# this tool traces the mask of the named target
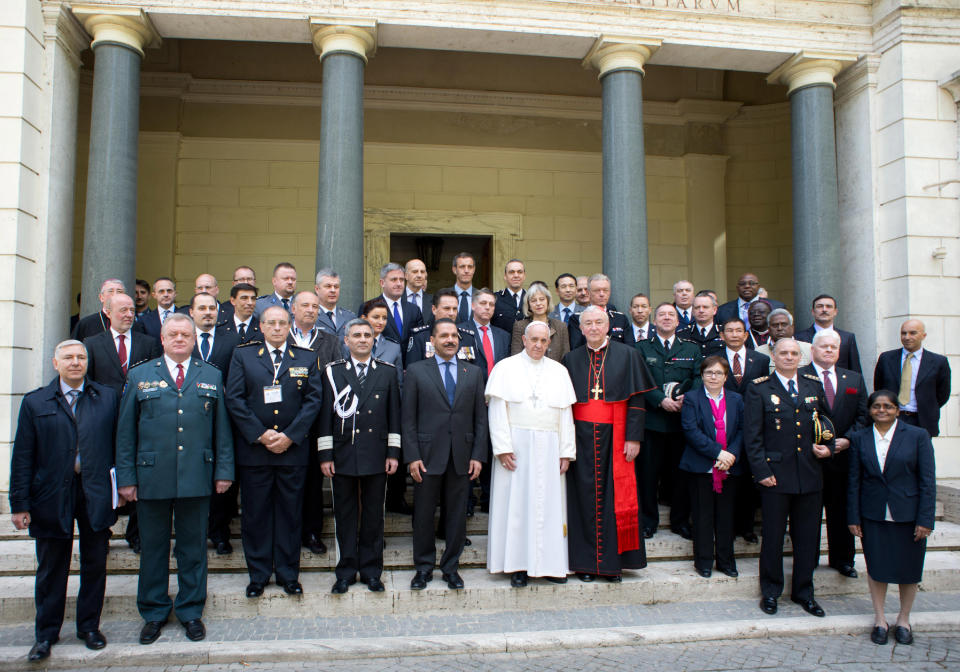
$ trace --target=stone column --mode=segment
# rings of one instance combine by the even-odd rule
[[[603,272],[611,278],[611,301],[623,311],[628,308],[631,295],[639,292],[650,293],[645,180],[645,160],[642,109],[643,66],[661,43],[657,40],[631,40],[600,37],[585,59],[585,64],[597,68],[602,84],[602,128]]]
[[[812,54],[802,53],[794,56],[769,75],[768,82],[786,84],[791,103],[793,243],[795,314],[806,317],[815,296],[821,293],[836,294],[842,286],[845,277],[839,227],[835,127],[833,103],[834,77],[855,59],[847,54],[820,53]]]
[[[99,311],[98,291],[102,280],[112,277],[121,278],[132,293],[135,274],[137,221],[136,217],[140,71],[144,48],[159,45],[160,38],[145,13],[137,8],[74,6],[73,11],[93,38],[92,45],[95,57],[84,235],[82,281],[82,315]]]
[[[313,43],[322,65],[322,93],[316,252],[316,268],[333,267],[341,276],[341,303],[352,309],[362,301],[364,264],[363,249],[363,81],[367,58],[376,48],[375,23],[332,23],[323,19],[312,19]]]

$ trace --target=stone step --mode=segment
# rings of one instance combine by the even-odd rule
[[[0,575],[29,575],[35,572],[37,565],[34,542],[29,539],[0,541]],[[649,563],[679,560],[692,561],[692,543],[667,530],[661,530],[651,539],[644,540]],[[408,536],[385,537],[384,554],[384,565],[386,569],[400,570],[412,568],[412,539]],[[124,540],[111,540],[108,561],[108,571],[113,574],[122,573],[137,573],[139,569],[139,556],[133,553]],[[212,546],[208,548],[208,565],[210,573],[246,572],[246,567],[242,544],[235,539],[233,554],[218,556]],[[960,525],[940,521],[928,541],[928,551],[960,551]],[[335,538],[324,538],[329,551],[317,556],[306,549],[301,549],[301,568],[302,572],[329,571],[336,567]],[[466,568],[486,567],[487,535],[475,534],[469,537],[473,543],[464,549],[460,565]],[[760,544],[749,544],[737,537],[734,550],[738,558],[758,557]],[[71,572],[79,572],[79,545],[74,543]],[[821,528],[821,552],[827,553],[826,528]],[[785,538],[784,551],[788,555],[793,551],[789,535]],[[437,540],[438,557],[444,552],[444,542]],[[175,570],[176,563],[171,551],[170,567]]]
[[[689,561],[656,561],[643,570],[625,572],[621,585],[600,580],[585,584],[574,577],[562,585],[534,579],[526,589],[512,589],[507,575],[492,575],[483,569],[465,569],[461,572],[466,586],[462,591],[450,591],[438,574],[423,592],[409,590],[410,570],[386,571],[382,577],[387,591],[376,594],[357,584],[344,596],[329,593],[335,578],[331,572],[310,572],[302,574],[303,596],[289,597],[276,585],[270,585],[260,599],[245,598],[246,576],[235,574],[210,574],[204,619],[245,618],[307,618],[318,615],[420,615],[430,613],[470,613],[540,609],[560,610],[580,608],[711,600],[754,599],[758,597],[758,559],[746,558],[738,562],[740,576],[735,579],[716,573],[709,580],[698,577]],[[0,576],[0,625],[30,623],[34,618],[34,578],[30,576]],[[927,553],[922,591],[960,591],[960,551],[935,551]],[[109,575],[107,581],[103,619],[136,619],[137,576],[133,575]],[[814,578],[818,597],[869,594],[862,557],[857,559],[859,579],[849,579],[826,567],[825,555]],[[79,577],[73,576],[69,580],[66,613],[74,613]],[[788,557],[784,563],[788,581],[792,563]],[[171,596],[176,594],[176,577],[171,577]]]

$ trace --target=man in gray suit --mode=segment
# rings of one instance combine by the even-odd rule
[[[577,294],[577,278],[573,275],[569,273],[563,273],[555,279],[555,286],[559,299],[557,305],[549,312],[548,317],[561,320],[568,324],[570,316],[582,312],[586,306],[578,304],[576,300]]]
[[[431,579],[436,557],[434,518],[439,493],[443,492],[446,515],[445,529],[446,549],[439,563],[449,589],[464,589],[463,581],[458,572],[459,559],[465,544],[467,497],[470,481],[478,477],[486,459],[488,432],[483,377],[478,367],[457,359],[459,332],[453,319],[439,318],[433,325],[431,336],[436,356],[413,363],[408,367],[402,401],[401,424],[403,458],[414,481],[413,551],[416,573],[411,583],[411,590],[423,590]]]
[[[295,267],[287,262],[281,262],[275,266],[272,277],[273,293],[257,298],[254,316],[259,320],[262,313],[271,306],[281,306],[290,312],[293,298],[296,289],[297,275]]]
[[[404,271],[406,282],[406,287],[404,293],[404,300],[417,306],[421,311],[426,319],[425,307],[432,306],[433,294],[426,292],[427,282],[427,269],[425,264],[422,260],[414,258],[408,261],[404,267]]]
[[[324,331],[338,336],[338,344],[342,344],[345,325],[351,320],[357,318],[356,314],[351,311],[338,306],[341,287],[341,282],[339,274],[331,268],[323,268],[317,272],[315,280],[315,291],[320,301],[320,308],[316,323],[317,327]]]

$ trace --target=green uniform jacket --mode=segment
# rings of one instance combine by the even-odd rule
[[[684,384],[684,390],[701,385],[700,370],[702,358],[699,346],[693,342],[682,341],[674,335],[669,353],[665,352],[659,337],[639,342],[635,345],[646,365],[655,387],[644,394],[646,413],[645,426],[647,430],[662,432],[681,432],[681,412],[668,412],[661,408],[660,404],[665,397],[664,384],[670,382]]]
[[[120,406],[116,444],[117,487],[137,486],[139,499],[169,499],[208,496],[212,494],[214,480],[234,481],[234,449],[229,418],[225,407],[222,376],[217,368],[197,358],[191,358],[182,390],[178,390],[168,370],[165,359],[161,356],[130,369]]]

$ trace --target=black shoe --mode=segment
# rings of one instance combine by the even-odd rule
[[[595,576],[591,574],[587,573],[577,572],[576,575],[579,580],[586,583],[592,582],[595,580]]]
[[[289,595],[303,595],[303,589],[300,583],[296,580],[285,582],[282,586],[283,590]]]
[[[551,577],[543,577],[548,581],[557,584],[565,584],[569,581],[566,576],[560,577]]]
[[[233,553],[233,547],[229,541],[221,541],[216,544],[216,555],[229,555]]]
[[[49,657],[52,644],[49,640],[37,641],[30,650],[28,654],[28,660],[32,662],[43,660]]]
[[[348,590],[350,585],[356,584],[356,578],[351,579],[337,579],[331,590],[331,594],[345,594]]]
[[[901,626],[896,626],[894,630],[894,636],[897,643],[904,645],[912,645],[914,640],[912,633],[912,629]]]
[[[141,543],[139,537],[134,539],[128,539],[127,542],[131,550],[136,554],[140,554],[141,550]]]
[[[472,544],[472,542],[469,537],[465,537],[464,546],[471,546]]]
[[[256,598],[262,596],[264,589],[264,584],[257,582],[251,581],[248,585],[246,589],[246,598]]]
[[[454,572],[449,574],[445,573],[442,574],[443,581],[446,581],[448,588],[452,590],[462,590],[464,587],[464,583],[458,572]]]
[[[384,592],[386,588],[379,577],[371,577],[366,579],[362,579],[363,582],[368,588],[371,592]]]
[[[889,627],[875,626],[871,634],[870,638],[872,642],[878,645],[886,645],[888,642]]]
[[[760,607],[763,612],[769,615],[773,615],[777,613],[777,598],[771,597],[763,597],[760,602]]]
[[[187,638],[193,641],[200,641],[204,639],[206,635],[205,627],[201,619],[193,619],[183,623],[183,625]]]
[[[426,586],[433,578],[432,572],[417,571],[410,584],[411,590],[422,590],[426,588]]]
[[[741,536],[747,543],[754,544],[759,543],[759,538],[757,534],[753,532],[749,532]]]
[[[845,565],[841,567],[835,569],[843,576],[854,579],[858,578],[858,574],[856,570],[853,565]]]
[[[484,513],[489,513],[489,500],[485,499],[481,499],[478,504],[479,510]]]
[[[817,617],[825,617],[825,612],[814,599],[804,600],[794,598],[790,598],[793,602],[799,605],[808,613]]]
[[[406,515],[412,515],[413,511],[412,507],[403,500],[386,504],[386,511]]]
[[[718,571],[729,577],[734,578],[738,577],[740,572],[735,568],[726,568],[718,567]]]
[[[312,534],[303,542],[303,546],[307,547],[312,553],[319,555],[325,554],[327,552],[327,548],[324,542],[314,534]]]
[[[147,645],[151,644],[157,640],[165,623],[161,621],[149,621],[144,624],[141,630],[139,638],[139,643],[143,645]]]
[[[653,537],[656,531],[654,529],[648,528],[643,528],[642,533],[644,539],[649,539]]]
[[[84,642],[86,647],[91,650],[98,650],[102,649],[106,646],[107,642],[103,634],[98,630],[92,630],[94,631],[82,632],[78,632],[76,637]]]
[[[622,583],[622,575],[617,574],[617,575],[604,576],[605,580],[610,583]]]
[[[525,587],[528,585],[528,577],[526,571],[519,571],[513,573],[511,577],[511,586],[516,588]]]
[[[671,527],[671,531],[683,538],[687,540],[692,540],[692,533],[690,527],[686,525],[680,525],[675,527]]]
[[[475,513],[475,505],[472,500],[468,504],[466,511],[466,518],[470,518],[474,517]]]
[[[697,568],[696,571],[701,577],[705,578],[709,578],[712,576],[712,572],[710,568],[703,569]]]

